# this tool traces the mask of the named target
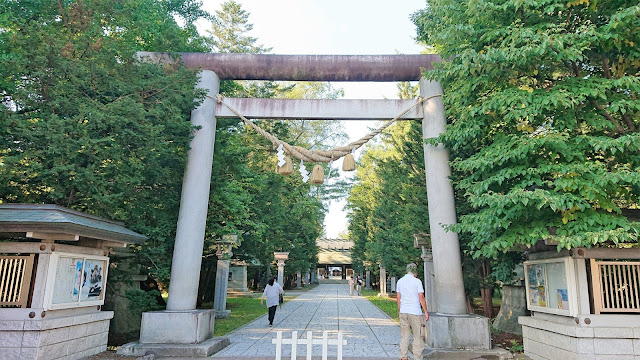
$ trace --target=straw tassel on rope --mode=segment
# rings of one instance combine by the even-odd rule
[[[314,184],[318,185],[323,184],[324,180],[324,169],[322,165],[318,164],[316,164],[313,169],[312,173],[311,182]]]
[[[289,175],[293,173],[293,167],[292,160],[290,156],[285,156],[285,164],[281,166],[278,166],[277,169],[278,173],[282,175]]]
[[[348,153],[350,154],[345,155],[343,159],[343,163],[342,168],[343,171],[354,171],[355,169],[355,162],[354,157],[352,153]]]

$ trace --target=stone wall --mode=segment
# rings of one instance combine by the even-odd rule
[[[55,359],[74,360],[106,351],[109,327],[109,321],[113,316],[113,312],[107,311],[102,311],[97,313],[46,319],[22,320],[17,321],[9,320],[0,321],[0,359],[5,360],[51,360]]]
[[[640,328],[623,327],[627,324],[620,322],[617,327],[594,327],[576,324],[561,324],[546,320],[542,320],[531,317],[520,317],[519,321],[522,326],[524,348],[525,354],[533,360],[640,360]],[[638,315],[628,315],[632,317]]]

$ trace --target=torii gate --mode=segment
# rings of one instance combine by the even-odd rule
[[[445,131],[446,120],[442,98],[441,84],[421,78],[421,69],[431,69],[434,62],[441,61],[439,55],[282,55],[181,53],[181,59],[186,67],[201,69],[196,87],[206,89],[208,97],[191,113],[191,123],[198,127],[191,142],[184,176],[171,273],[167,311],[144,313],[139,346],[162,343],[183,344],[205,344],[212,334],[215,315],[212,310],[196,310],[196,306],[207,213],[217,117],[232,118],[237,116],[215,100],[221,79],[244,80],[321,81],[419,81],[421,97],[428,99],[401,119],[422,121],[423,139],[435,138]],[[443,230],[443,225],[455,224],[456,218],[453,189],[449,178],[451,174],[448,151],[443,146],[424,145],[425,166],[436,291],[437,314],[431,314],[429,322],[429,346],[437,348],[465,348],[486,349],[490,347],[489,322],[487,318],[466,314],[466,301],[464,291],[458,234]],[[344,100],[236,99],[224,100],[247,118],[347,120],[389,120],[414,104],[415,100]],[[138,53],[148,61],[169,61],[168,56],[158,53]]]

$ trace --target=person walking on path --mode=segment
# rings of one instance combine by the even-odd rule
[[[417,277],[417,266],[414,262],[407,265],[407,274],[399,280],[396,287],[397,297],[397,303],[399,312],[401,339],[400,344],[400,360],[408,360],[407,354],[409,345],[410,334],[413,332],[413,345],[412,352],[416,360],[421,359],[424,348],[425,329],[425,323],[429,318],[426,301],[424,295],[424,289],[422,283]],[[421,310],[424,309],[424,316]]]
[[[283,290],[281,286],[276,282],[274,278],[270,278],[261,297],[261,305],[266,297],[266,305],[269,311],[268,314],[269,326],[272,326],[276,311],[279,301],[280,294],[283,294]]]
[[[354,280],[353,276],[351,276],[348,281],[349,287],[350,296],[353,296],[354,288],[355,281]]]
[[[361,292],[363,283],[363,281],[360,275],[358,275],[356,279],[356,291],[358,296],[361,296]]]

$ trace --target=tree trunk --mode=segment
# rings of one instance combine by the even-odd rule
[[[209,301],[213,301],[214,292],[215,286],[215,275],[217,263],[217,257],[204,257],[201,268],[199,285],[198,290],[197,306],[198,308],[202,306],[202,303]]]
[[[493,281],[491,279],[491,268],[489,260],[484,260],[481,264],[479,271],[481,278],[482,285],[481,290],[481,294],[484,312],[486,317],[490,319],[493,318],[493,306],[492,301],[494,289],[493,285]]]

